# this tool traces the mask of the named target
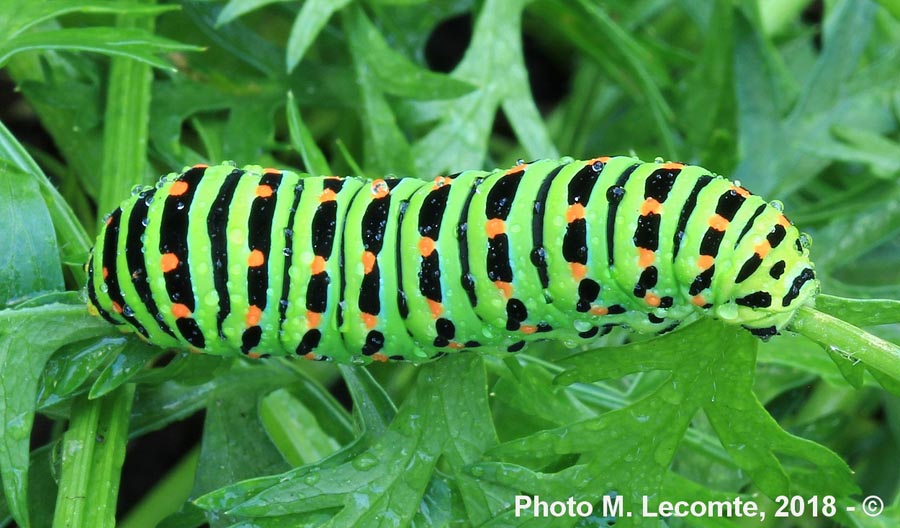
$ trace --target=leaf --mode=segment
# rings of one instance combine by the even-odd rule
[[[134,28],[86,27],[88,28],[70,28],[24,33],[0,44],[0,66],[4,65],[11,56],[24,51],[47,50],[76,50],[96,52],[117,56],[125,56],[160,68],[173,69],[167,62],[159,58],[154,54],[169,51],[199,51],[200,48],[179,43],[172,40],[156,36],[146,31]]]
[[[463,167],[479,167],[484,163],[487,141],[498,105],[504,104],[504,112],[521,140],[529,158],[557,157],[557,153],[541,120],[530,93],[520,41],[516,39],[495,39],[494,34],[519,34],[522,9],[528,0],[505,1],[489,0],[484,3],[473,30],[473,39],[458,67],[453,71],[452,77],[472,83],[479,88],[475,91],[450,102],[435,102],[421,105],[418,112],[429,114],[433,112],[440,116],[438,124],[414,144],[412,149],[418,174],[427,175],[456,170]]]
[[[372,72],[374,65],[368,62],[366,42],[361,38],[364,31],[361,20],[364,16],[357,7],[348,11],[345,17],[345,30],[349,36],[351,49],[357,74],[357,83],[360,87],[362,98],[361,110],[365,141],[366,166],[375,174],[380,175],[394,174],[401,175],[414,174],[414,166],[409,145],[398,125],[395,117],[381,89],[377,77]]]
[[[320,176],[333,174],[323,154],[316,144],[314,139],[303,121],[296,103],[293,93],[289,91],[286,104],[287,118],[292,146],[300,153],[307,171],[314,176]]]
[[[252,11],[257,10],[267,5],[277,3],[283,2],[286,0],[230,0],[220,12],[215,25],[220,26],[226,24]]]
[[[136,376],[152,359],[160,354],[160,349],[156,347],[138,340],[132,340],[124,351],[115,357],[113,361],[102,370],[90,389],[89,394],[90,399],[98,398],[116,389]]]
[[[308,48],[333,14],[349,4],[351,0],[307,0],[303,5],[293,25],[287,45],[286,63],[288,72],[292,71],[302,59]]]
[[[85,262],[87,253],[91,244],[83,228],[64,199],[20,143],[15,139],[7,128],[0,121],[0,157],[11,161],[21,171],[37,183],[46,206],[32,209],[38,217],[41,210],[48,211],[59,240],[65,242],[58,245],[59,258],[63,263]],[[76,280],[82,283],[85,279],[85,274],[83,270],[73,270]],[[29,188],[29,183],[22,183],[22,187]],[[7,170],[4,165],[0,170]],[[50,258],[50,263],[57,259]],[[36,227],[40,232],[43,228]]]
[[[11,513],[20,525],[28,527],[26,490],[28,485],[28,454],[31,429],[34,417],[35,403],[39,377],[50,355],[65,344],[109,333],[110,326],[99,318],[89,317],[83,305],[69,305],[54,303],[34,308],[0,310],[0,371],[7,373],[16,372],[16,376],[4,376],[0,388],[0,439],[4,447],[0,451],[0,468],[5,494]],[[33,336],[41,336],[40,341],[33,340]]]
[[[315,416],[304,404],[302,400],[294,396],[287,389],[279,389],[261,398],[260,406],[260,419],[273,443],[288,463],[292,466],[314,463],[336,451],[340,446],[337,441],[322,429]]]
[[[55,235],[47,208],[40,194],[38,183],[32,178],[7,163],[0,162],[0,222],[4,229],[0,230],[0,247],[9,248],[0,258],[0,305],[4,305],[11,299],[35,292],[63,289],[63,279]]]
[[[160,6],[135,2],[124,1],[110,2],[87,2],[76,0],[51,0],[53,1],[37,2],[19,1],[17,6],[10,8],[10,12],[15,13],[15,17],[6,18],[6,27],[2,34],[9,37],[15,36],[29,28],[57,17],[72,13],[99,14],[117,14],[154,15],[179,9],[175,6]]]
[[[475,86],[462,80],[432,72],[417,65],[399,53],[391,49],[383,36],[360,8],[347,10],[348,28],[347,32],[351,39],[351,48],[354,52],[358,61],[369,65],[366,74],[370,72],[376,81],[378,88],[392,95],[414,99],[450,99],[462,96],[474,90]]]
[[[655,339],[606,350],[578,354],[562,361],[569,369],[559,377],[560,382],[591,381],[601,378],[617,377],[629,372],[669,371],[670,375],[647,396],[620,409],[508,442],[490,450],[491,457],[503,462],[511,457],[520,459],[530,453],[579,454],[577,463],[551,473],[539,473],[531,468],[497,472],[498,465],[474,466],[490,473],[491,479],[529,494],[567,492],[569,496],[595,503],[611,492],[623,495],[629,504],[639,504],[642,496],[651,497],[651,504],[663,497],[662,492],[672,460],[697,411],[703,410],[731,459],[753,479],[754,484],[771,497],[790,492],[789,466],[774,455],[777,451],[807,461],[819,468],[820,479],[815,488],[822,493],[853,493],[856,489],[847,466],[833,453],[818,444],[789,435],[778,426],[752,392],[756,340],[747,333],[711,320],[702,320],[674,333]],[[633,526],[634,519],[623,518],[617,524]],[[589,446],[604,445],[601,453]]]
[[[443,455],[474,523],[485,522],[497,506],[495,499],[485,494],[485,488],[462,472],[466,465],[476,460],[480,452],[494,441],[495,435],[486,416],[487,406],[483,366],[476,355],[462,355],[424,366],[417,382],[415,392],[407,399],[388,429],[365,451],[338,465],[332,465],[326,460],[321,465],[300,468],[277,478],[237,484],[200,498],[195,502],[204,509],[226,509],[236,516],[249,518],[290,516],[321,510],[339,509],[329,522],[337,526],[367,526],[383,516],[394,518],[400,523],[410,522],[433,477],[436,460]]]

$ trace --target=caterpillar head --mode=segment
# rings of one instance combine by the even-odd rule
[[[733,268],[728,277],[734,283],[727,286],[728,296],[717,306],[717,314],[720,318],[741,324],[755,335],[765,340],[776,334],[790,322],[798,308],[812,301],[820,289],[813,265],[809,258],[808,237],[791,224],[783,214],[772,207],[769,216],[774,216],[774,222],[762,222],[761,228],[754,228],[734,250]]]

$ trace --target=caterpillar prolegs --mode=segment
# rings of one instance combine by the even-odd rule
[[[587,160],[541,160],[491,172],[472,170],[428,180],[316,177],[254,166],[195,166],[136,193],[107,217],[88,264],[87,292],[91,310],[115,324],[128,324],[152,344],[214,354],[292,355],[343,362],[428,359],[445,352],[468,349],[520,351],[529,341],[545,339],[588,343],[619,325],[644,333],[666,331],[685,320],[705,316],[740,325],[765,340],[775,334],[817,293],[818,283],[799,232],[779,210],[739,185],[698,166],[657,162],[646,163],[631,157],[604,157]]]

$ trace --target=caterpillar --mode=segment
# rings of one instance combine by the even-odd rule
[[[427,181],[410,178],[317,177],[255,166],[199,165],[162,177],[156,186],[139,189],[106,218],[86,267],[89,311],[117,325],[126,324],[151,344],[213,354],[280,355],[358,363],[390,360],[424,360],[453,351],[477,349],[519,351],[532,341],[546,339],[589,344],[619,325],[643,333],[662,333],[697,317],[712,317],[743,327],[764,340],[778,333],[818,291],[818,282],[801,234],[782,213],[778,203],[770,204],[738,184],[698,166],[625,157],[603,157],[587,160],[540,160],[490,172],[471,170]]]

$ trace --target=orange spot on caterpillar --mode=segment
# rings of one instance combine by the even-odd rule
[[[257,352],[248,352],[247,356],[252,359],[259,359],[261,356],[261,354]]]
[[[371,185],[371,189],[373,194],[373,199],[380,199],[385,197],[389,195],[390,190],[387,184],[384,179],[377,179],[372,181]]]
[[[731,190],[735,192],[741,196],[745,198],[749,197],[752,194],[747,189],[740,186],[732,185]]]
[[[523,333],[528,335],[533,334],[537,331],[537,327],[534,325],[521,325],[519,329]]]
[[[361,317],[365,325],[368,329],[372,329],[376,326],[378,317],[375,315],[364,312],[362,312]]]
[[[257,249],[253,249],[248,258],[248,266],[253,268],[262,266],[265,262],[265,257],[263,253]]]
[[[566,217],[567,223],[572,223],[576,221],[585,217],[585,210],[584,206],[580,203],[576,203],[569,206],[566,213]]]
[[[753,248],[758,258],[764,259],[768,254],[771,249],[771,245],[768,240],[765,240]]]
[[[385,354],[381,353],[376,353],[371,356],[374,362],[375,361],[382,362],[386,363],[388,361],[388,357]]]
[[[324,257],[316,255],[311,264],[311,270],[313,275],[316,275],[325,271],[326,267],[326,261]]]
[[[189,352],[193,354],[202,354],[203,352],[203,350],[193,346],[189,346],[188,349]]]
[[[363,251],[361,258],[363,265],[365,274],[371,273],[376,263],[376,255],[369,251]]]
[[[487,221],[485,225],[486,230],[488,237],[492,239],[496,236],[505,233],[505,225],[504,221],[498,218],[494,218]]]
[[[684,167],[685,166],[683,163],[679,162],[667,162],[660,165],[659,168],[666,169],[680,169]]]
[[[319,201],[322,203],[336,200],[336,194],[333,190],[329,189],[325,189],[320,196]]]
[[[465,345],[461,343],[457,342],[451,342],[447,345],[451,348],[455,350],[460,350],[466,347],[465,346]]]
[[[654,263],[655,259],[655,251],[648,249],[639,247],[638,249],[639,259],[638,263],[641,268],[646,268]]]
[[[105,221],[105,224],[108,226],[112,224],[112,219],[111,214],[109,217],[108,215]]]
[[[172,314],[177,318],[186,318],[191,316],[191,312],[187,306],[183,304],[179,303],[174,303],[171,308]]]
[[[123,310],[122,306],[118,303],[114,301],[112,303],[112,309],[117,313],[122,314]]]
[[[524,169],[529,165],[526,163],[520,163],[515,166],[509,169],[505,172],[505,175],[509,175],[522,171],[526,170]]]
[[[429,306],[433,319],[437,319],[443,311],[443,307],[441,303],[437,301],[431,299],[427,299]]]
[[[431,255],[435,248],[435,241],[429,237],[422,237],[418,244],[418,248],[420,253],[422,257],[427,257]]]
[[[691,301],[695,306],[702,307],[706,305],[707,303],[704,297],[700,295],[696,295],[692,297]]]
[[[105,281],[107,279],[109,275],[109,271],[107,267],[105,265],[102,269],[102,277]]]
[[[778,217],[778,224],[785,228],[786,228],[790,227],[791,223],[790,222],[785,215],[781,214]]]
[[[644,299],[647,304],[652,307],[657,307],[660,305],[661,301],[660,297],[653,293],[649,292],[645,294]]]
[[[434,180],[434,185],[432,186],[432,190],[436,190],[444,186],[444,185],[448,185],[452,184],[452,179],[442,176],[437,176]]]
[[[161,260],[161,268],[164,273],[169,272],[175,269],[179,265],[179,260],[177,256],[173,253],[167,253],[162,255]]]
[[[644,202],[641,207],[641,215],[646,216],[652,214],[661,214],[662,206],[655,198],[649,197]]]
[[[264,168],[263,171],[264,174],[280,174],[281,172],[280,170],[273,168]]]
[[[321,321],[321,313],[307,310],[306,314],[307,328],[311,328],[310,329],[318,327]]]
[[[586,273],[586,265],[579,263],[570,263],[570,267],[572,275],[577,281],[585,277]]]
[[[247,327],[257,326],[260,321],[262,313],[261,309],[257,306],[251,305],[248,309],[246,316],[246,323]]]
[[[607,315],[609,313],[608,308],[601,306],[595,306],[590,309],[590,312],[592,315],[603,316]]]
[[[508,282],[500,281],[499,280],[494,282],[494,285],[503,292],[504,296],[508,299],[512,297],[512,284]]]
[[[704,271],[708,269],[714,264],[715,258],[710,255],[700,255],[697,260],[697,265],[700,269]]]
[[[302,357],[307,360],[315,360],[316,358],[316,354],[311,352],[304,354]]]
[[[725,218],[718,214],[713,214],[709,219],[708,223],[711,228],[715,230],[720,232],[725,231],[729,224],[729,221]]]
[[[184,194],[188,190],[189,186],[187,182],[181,181],[175,181],[170,188],[169,195],[174,196],[180,196]]]
[[[191,167],[195,169],[199,169],[204,168],[202,169],[208,168],[208,165],[206,164],[196,164]]]
[[[597,157],[586,161],[584,165],[588,166],[592,165],[598,161],[605,164],[606,163],[611,159],[609,156],[600,156],[602,157]]]
[[[271,186],[263,184],[258,185],[255,191],[256,196],[262,198],[268,198],[272,196],[273,190]]]

